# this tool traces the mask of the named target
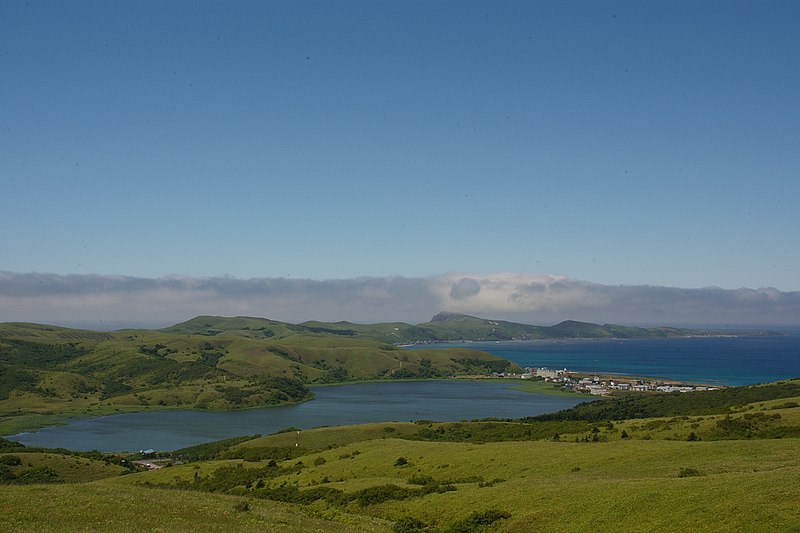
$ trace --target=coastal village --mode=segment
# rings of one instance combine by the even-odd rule
[[[563,369],[556,370],[545,368],[526,367],[523,373],[505,373],[499,374],[495,377],[514,379],[537,379],[556,384],[561,384],[565,390],[590,394],[590,395],[603,396],[607,395],[614,391],[651,392],[684,392],[716,390],[720,388],[716,386],[682,384],[677,382],[629,377],[588,375]]]

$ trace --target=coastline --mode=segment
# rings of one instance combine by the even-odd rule
[[[61,413],[23,413],[18,415],[9,413],[0,415],[0,434],[3,438],[24,433],[34,432],[50,427],[63,426],[75,421],[132,413],[164,411],[231,412],[270,408],[277,408],[305,403],[314,399],[313,389],[350,385],[402,382],[425,382],[458,380],[485,381],[508,383],[510,389],[556,397],[592,397],[585,393],[558,387],[556,383],[539,379],[525,379],[514,377],[503,377],[491,375],[452,376],[450,377],[428,378],[352,380],[343,382],[316,384],[308,385],[312,392],[309,397],[301,401],[255,406],[250,406],[232,409],[204,409],[182,405],[162,406],[158,405],[136,406],[99,406],[95,409]],[[679,385],[685,384],[674,380],[663,380],[664,383]],[[620,377],[603,374],[601,377],[611,379]]]
[[[250,406],[231,409],[200,408],[181,405],[172,405],[122,406],[108,406],[104,409],[98,408],[89,412],[89,410],[60,413],[23,413],[18,415],[9,413],[0,414],[0,437],[4,438],[23,433],[33,432],[51,427],[63,426],[75,421],[125,414],[148,412],[183,411],[210,412],[230,412],[260,409],[277,408],[301,404],[313,400],[314,396],[313,391],[310,396],[300,401],[286,402],[278,404],[269,404],[257,406]],[[25,420],[27,419],[36,419],[22,424],[9,424],[10,421]]]

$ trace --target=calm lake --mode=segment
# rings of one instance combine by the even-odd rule
[[[121,451],[146,449],[169,450],[240,435],[272,433],[290,426],[306,429],[321,426],[387,421],[408,421],[426,419],[441,421],[467,420],[490,417],[519,418],[568,408],[585,399],[526,393],[509,389],[513,384],[494,381],[453,381],[394,382],[354,384],[313,388],[317,398],[299,405],[227,412],[185,411],[147,412],[116,415],[74,421],[66,425],[11,436],[26,445],[67,448],[77,450]],[[524,366],[562,368],[577,371],[622,374],[726,385],[761,383],[800,376],[800,336],[794,333],[789,335],[766,337],[711,337],[614,340],[561,340],[424,345],[419,348],[469,347],[490,352]]]
[[[438,380],[353,384],[312,388],[316,399],[298,405],[223,412],[191,411],[168,411],[132,413],[77,420],[65,425],[15,435],[10,438],[26,445],[48,447],[62,447],[73,450],[136,451],[150,448],[165,451],[230,437],[260,433],[264,435],[292,426],[304,429],[327,425],[340,425],[386,421],[411,421],[424,419],[440,421],[470,420],[489,417],[517,418],[565,409],[587,399],[582,397],[564,397],[522,392],[510,388],[514,384],[495,381]]]

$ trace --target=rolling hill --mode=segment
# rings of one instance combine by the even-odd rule
[[[365,331],[351,332],[339,324],[297,325],[256,318],[239,317],[233,318],[204,316],[161,330],[129,330],[98,332],[24,323],[0,323],[0,434],[51,424],[66,416],[97,415],[147,409],[189,408],[206,409],[232,409],[304,401],[312,396],[307,385],[376,379],[436,378],[457,374],[479,374],[516,368],[512,363],[485,353],[462,349],[405,351]],[[391,326],[377,325],[376,330]]]
[[[172,452],[173,467],[134,473],[115,464],[120,458],[23,447],[0,439],[0,472],[6,472],[0,492],[0,529],[11,532],[76,530],[247,531],[461,532],[608,531],[796,531],[799,526],[800,470],[800,399],[797,379],[783,382],[729,389],[724,395],[702,392],[659,396],[658,410],[681,415],[601,420],[592,413],[572,410],[550,420],[451,422],[383,423],[307,430],[233,439]],[[624,405],[629,412],[653,412],[653,396],[601,402]],[[616,409],[601,411],[615,417]]]
[[[26,323],[0,323],[0,433],[10,433],[54,423],[66,416],[87,416],[148,409],[192,408],[203,409],[234,409],[304,401],[312,396],[307,385],[378,379],[439,378],[454,375],[474,375],[517,370],[515,364],[489,354],[463,348],[403,351],[398,345],[447,341],[568,338],[655,337],[694,334],[698,331],[670,328],[636,328],[569,321],[551,326],[535,326],[450,313],[439,313],[426,323],[415,325],[403,323],[358,324],[349,322],[308,322],[292,324],[262,318],[202,316],[159,330],[132,329],[102,332]]]

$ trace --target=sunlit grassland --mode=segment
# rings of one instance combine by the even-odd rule
[[[12,532],[115,531],[124,532],[141,531],[183,532],[187,531],[254,532],[275,531],[376,532],[391,531],[390,524],[382,520],[364,516],[354,516],[335,511],[324,513],[276,502],[261,500],[246,500],[233,496],[176,490],[158,490],[132,486],[116,486],[106,483],[90,483],[78,485],[43,485],[14,487],[0,491],[0,530]],[[240,504],[247,501],[248,510],[242,512]]]
[[[482,445],[420,442],[384,439],[354,444],[301,458],[305,467],[299,474],[271,480],[270,484],[296,483],[301,487],[314,487],[321,476],[332,478],[328,485],[350,491],[385,483],[403,485],[416,474],[454,482],[456,491],[366,506],[351,503],[344,509],[320,503],[298,506],[246,497],[179,490],[156,489],[135,485],[146,480],[156,483],[205,474],[230,461],[187,465],[78,485],[6,486],[0,493],[0,529],[7,531],[129,531],[134,530],[195,531],[389,531],[391,521],[412,515],[442,530],[476,510],[503,509],[512,516],[498,523],[497,531],[637,531],[698,529],[704,531],[791,531],[800,526],[800,512],[795,505],[800,497],[800,470],[797,440],[696,442],[636,441],[605,443],[491,443]],[[682,478],[678,475],[683,468],[696,468],[700,476]],[[409,459],[406,466],[394,466],[399,456]],[[249,505],[248,511],[236,510],[241,501]]]
[[[800,510],[793,505],[800,495],[800,441],[793,439],[699,442],[635,440],[602,443],[510,442],[478,444],[410,441],[390,438],[362,441],[283,462],[288,466],[303,462],[301,471],[269,480],[270,486],[295,485],[302,490],[324,485],[350,492],[387,483],[412,487],[413,476],[429,476],[438,482],[455,484],[455,491],[366,506],[351,502],[342,510],[392,520],[413,516],[442,527],[468,516],[472,511],[496,508],[511,512],[511,518],[501,523],[500,531],[575,531],[584,529],[645,531],[657,528],[678,531],[690,525],[708,531],[790,530],[800,526]],[[189,480],[195,475],[208,475],[219,466],[236,461],[217,461],[104,480],[103,484],[169,483],[178,478]],[[332,511],[336,508],[317,502],[313,508]],[[683,471],[697,472],[691,477],[680,477]],[[408,461],[402,466],[396,466],[400,457]],[[257,467],[259,463],[244,463],[244,467]]]
[[[745,422],[749,419],[755,421],[752,425],[756,437],[760,432],[767,437],[776,437],[785,436],[800,437],[800,408],[783,406],[800,404],[800,398],[784,398],[760,402],[733,409],[727,414],[695,416],[668,417],[615,422],[611,428],[602,424],[598,425],[601,437],[609,440],[622,439],[624,434],[633,439],[692,440],[708,440],[746,438],[747,434],[725,432],[720,426],[728,418],[736,422]],[[569,440],[580,435],[562,435],[562,439]]]
[[[4,409],[0,417],[0,434],[7,435],[49,426],[63,424],[71,419],[84,418],[156,409],[169,409],[169,406],[148,405],[144,407],[138,399],[134,400],[132,394],[128,402],[115,398],[108,401],[101,401],[94,397],[69,399],[61,398],[47,398],[43,399],[39,396],[25,393],[16,393],[3,402]]]
[[[121,466],[106,463],[102,461],[81,457],[50,452],[45,453],[35,452],[16,451],[0,454],[0,462],[5,457],[15,457],[21,460],[20,464],[9,468],[14,475],[18,476],[28,468],[50,467],[56,475],[59,482],[78,483],[118,476],[129,471]]]
[[[301,456],[277,462],[271,475],[262,474],[224,494],[186,490],[195,480],[211,479],[220,468],[265,469],[268,461],[214,460],[179,465],[148,472],[110,477],[66,489],[62,486],[5,486],[0,493],[0,529],[47,531],[149,529],[168,531],[211,530],[326,531],[387,531],[398,520],[413,517],[441,532],[476,512],[498,510],[511,514],[493,525],[495,531],[688,531],[796,531],[800,526],[800,438],[730,438],[717,424],[726,414],[689,417],[655,418],[598,424],[597,432],[511,442],[451,442],[416,440],[423,429],[470,427],[477,436],[480,424],[380,423],[285,432],[246,441],[229,448],[233,451],[268,447],[296,450]],[[327,487],[348,494],[389,485],[413,490],[430,483],[450,489],[371,503],[349,498],[338,504],[321,499],[309,504],[285,504],[259,498],[258,488],[295,487],[302,492]],[[795,397],[754,403],[731,410],[730,419],[754,420],[771,430],[800,426],[800,407],[794,407]],[[51,454],[61,469],[74,465],[77,458]],[[47,516],[58,516],[62,528],[51,525]],[[686,431],[695,431],[701,440],[687,440]],[[497,423],[499,428],[515,429],[518,423]],[[95,479],[111,473],[97,470]],[[245,501],[249,511],[236,510]],[[597,434],[597,441],[583,439]]]
[[[707,529],[724,530],[732,524],[766,530],[781,523],[776,517],[782,515],[785,525],[800,525],[800,516],[790,503],[800,495],[798,441],[735,441],[700,443],[656,441],[602,443],[580,443],[532,442],[472,444],[454,443],[428,443],[389,440],[355,444],[321,454],[327,462],[315,466],[314,457],[303,458],[305,467],[300,474],[273,481],[313,485],[326,478],[345,491],[389,482],[404,483],[416,475],[430,476],[437,481],[456,483],[457,491],[370,506],[365,512],[392,519],[412,515],[430,523],[447,524],[463,518],[473,511],[499,508],[513,514],[504,528],[509,531],[602,529],[614,526],[626,530],[652,530],[653,526],[677,528],[694,521]],[[762,510],[754,514],[746,504],[753,491],[761,491],[754,501]],[[701,474],[700,478],[678,478],[682,469],[695,469]],[[407,466],[393,466],[399,457],[407,458]],[[720,528],[714,524],[715,513],[721,513]],[[488,482],[503,480],[482,488],[478,479]]]

